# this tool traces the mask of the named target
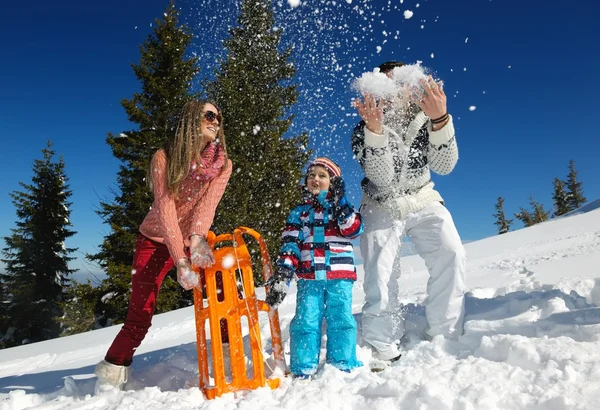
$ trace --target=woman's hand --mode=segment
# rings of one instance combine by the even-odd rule
[[[193,271],[191,264],[187,258],[182,258],[177,261],[177,282],[186,290],[190,290],[199,285],[199,277],[197,273]]]
[[[372,94],[364,94],[364,102],[358,97],[353,103],[362,119],[364,120],[367,128],[372,132],[376,134],[383,134],[383,129],[382,125],[383,117],[383,109],[375,99]]]
[[[419,106],[430,119],[436,119],[444,116],[447,112],[447,98],[443,90],[441,81],[440,83],[435,82],[430,75],[426,80],[420,80],[420,83],[424,91],[418,90],[414,91],[415,97],[415,103],[419,105]]]
[[[198,235],[192,235],[190,239],[190,257],[192,264],[203,269],[212,266],[215,262],[213,252],[207,241],[205,237]]]

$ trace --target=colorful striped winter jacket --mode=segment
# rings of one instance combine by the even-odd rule
[[[294,208],[289,215],[282,236],[282,247],[277,264],[291,267],[299,279],[325,280],[336,279],[345,279],[356,280],[356,272],[353,248],[351,241],[360,235],[363,230],[362,215],[352,207],[353,213],[344,220],[337,220],[334,216],[334,206],[327,191],[323,191],[318,196],[306,195],[302,204]]]

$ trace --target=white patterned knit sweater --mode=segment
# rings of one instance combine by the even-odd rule
[[[419,211],[434,201],[443,202],[442,196],[433,188],[429,169],[438,174],[447,175],[453,170],[458,160],[458,151],[452,117],[450,116],[448,123],[440,130],[432,132],[431,121],[421,110],[409,124],[404,135],[384,124],[382,135],[374,134],[366,128],[364,122],[359,123],[355,129],[352,138],[352,149],[365,174],[361,185],[364,193],[362,202],[383,208],[393,213],[396,218],[403,219],[410,213]]]

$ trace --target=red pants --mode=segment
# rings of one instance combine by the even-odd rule
[[[104,359],[112,364],[128,366],[132,363],[134,352],[141,343],[149,329],[156,306],[156,302],[162,282],[169,271],[175,266],[166,245],[151,240],[141,234],[137,239],[132,270],[132,289],[129,307],[125,323],[110,347]],[[226,322],[221,320],[221,334],[223,342],[229,342]],[[217,286],[222,289],[222,277],[217,277]]]

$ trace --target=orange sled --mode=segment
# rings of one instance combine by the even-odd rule
[[[207,240],[213,250],[216,263],[212,266],[203,270],[197,270],[204,280],[205,300],[201,287],[194,288],[194,300],[197,336],[197,344],[199,371],[199,384],[207,398],[211,399],[228,392],[253,389],[267,385],[274,389],[279,386],[279,378],[266,378],[258,312],[263,311],[268,313],[275,370],[279,369],[281,375],[285,374],[285,362],[283,356],[278,312],[267,305],[265,301],[256,298],[250,253],[241,235],[247,234],[256,239],[260,246],[264,280],[271,276],[271,265],[266,243],[257,231],[245,227],[241,227],[234,230],[233,234],[216,235],[210,231]],[[230,369],[224,358],[224,348],[221,333],[221,326],[226,326],[229,334]],[[248,328],[250,371],[246,367],[247,358],[242,332],[242,317]],[[212,356],[212,373],[215,384],[211,384],[208,354],[206,327],[207,319],[209,324]],[[215,245],[222,242],[231,242],[233,246],[226,246],[215,249]]]

